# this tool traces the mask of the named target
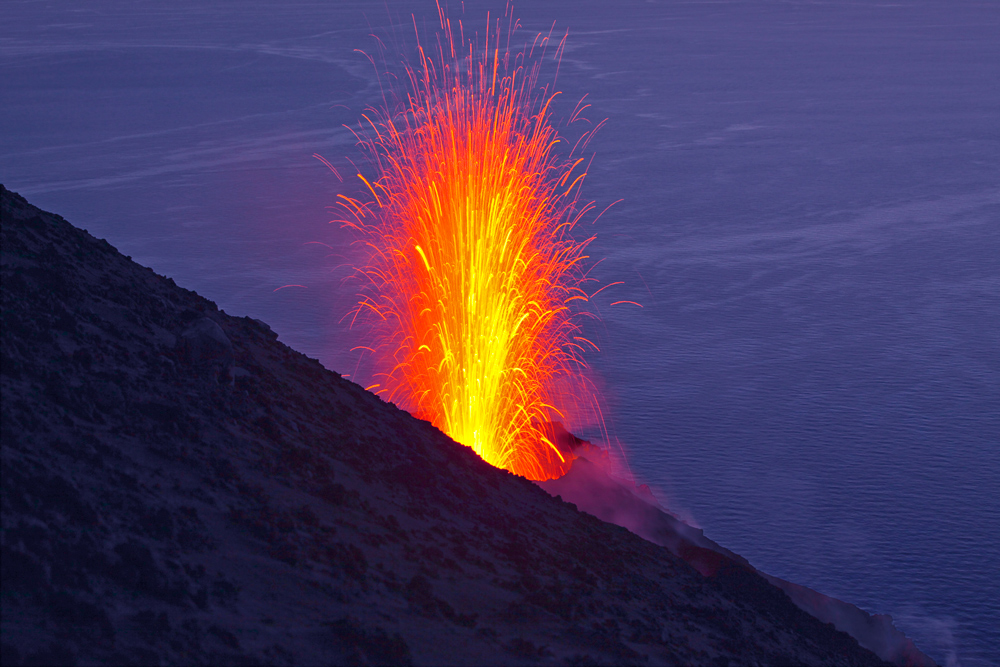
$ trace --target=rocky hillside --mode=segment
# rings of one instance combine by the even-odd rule
[[[264,323],[223,313],[211,302],[132,262],[104,242],[2,189],[2,532],[2,622],[2,664],[88,663],[195,664],[590,664],[876,665],[884,663],[849,636],[807,614],[754,570],[724,558],[703,574],[670,550],[584,512],[533,484],[482,462],[471,450],[282,344]]]

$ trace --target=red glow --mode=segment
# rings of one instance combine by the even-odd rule
[[[378,171],[373,181],[358,173],[374,200],[366,203],[344,197],[350,221],[369,251],[367,263],[358,270],[368,284],[356,314],[368,313],[375,324],[371,349],[378,372],[378,392],[428,420],[496,466],[538,481],[558,477],[567,471],[573,456],[548,437],[546,423],[570,419],[578,406],[594,404],[581,353],[594,345],[582,335],[573,307],[590,299],[581,287],[586,280],[585,251],[592,238],[577,242],[570,234],[591,205],[578,205],[579,189],[583,179],[582,158],[559,158],[554,147],[561,141],[550,120],[550,106],[556,94],[538,86],[539,64],[550,38],[541,34],[527,51],[515,54],[500,45],[500,23],[486,35],[486,48],[479,52],[474,41],[454,37],[453,25],[439,8],[443,39],[433,57],[420,48],[417,68],[407,68],[406,102],[397,114],[385,109],[366,114],[359,140]],[[578,141],[575,153],[585,144],[592,132]],[[558,42],[555,55],[558,61],[564,42]],[[515,23],[506,34],[508,45]]]

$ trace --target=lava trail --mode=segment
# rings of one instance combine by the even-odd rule
[[[517,22],[488,24],[484,48],[465,35],[439,8],[441,32],[431,54],[420,47],[416,66],[408,66],[396,104],[366,113],[357,139],[375,167],[375,178],[360,176],[373,200],[365,202],[342,195],[349,226],[356,230],[367,251],[366,263],[358,268],[366,286],[354,315],[369,316],[378,393],[428,420],[492,464],[534,480],[554,479],[567,471],[573,455],[549,437],[547,425],[596,404],[582,355],[585,347],[597,348],[581,334],[580,319],[586,313],[587,247],[594,237],[575,241],[571,231],[593,207],[579,200],[585,165],[579,154],[594,130],[584,134],[572,151],[558,151],[564,143],[552,122],[553,89],[539,84],[539,68],[551,41],[558,62],[564,44],[542,34],[520,52],[511,53],[510,41]],[[580,104],[569,121],[580,116]]]

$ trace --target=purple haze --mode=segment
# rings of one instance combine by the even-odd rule
[[[769,573],[895,618],[896,624],[941,664],[1000,664],[1000,500],[1000,13],[994,3],[969,1],[885,3],[743,2],[526,3],[520,13],[529,32],[557,25],[571,32],[558,83],[569,106],[588,93],[590,119],[609,121],[591,146],[598,152],[584,193],[602,206],[623,197],[596,225],[600,279],[627,281],[613,296],[645,305],[602,308],[601,354],[592,361],[603,379],[614,425],[637,477],[653,486],[664,503],[695,518],[708,536]],[[380,3],[5,2],[0,47],[4,76],[0,109],[0,182],[234,312],[264,319],[290,344],[346,374],[355,371],[341,317],[350,302],[348,237],[327,222],[336,193],[347,190],[311,154],[319,152],[351,174],[346,158],[358,155],[343,127],[380,98],[371,65],[354,48],[374,50],[370,35],[391,23]],[[409,35],[410,12],[432,22],[434,2],[389,4],[399,35]],[[487,5],[466,1],[468,22],[481,25]]]

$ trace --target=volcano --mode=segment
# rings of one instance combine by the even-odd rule
[[[659,509],[630,530],[598,518],[626,486],[608,486],[582,447],[570,473],[545,488],[491,465],[438,430],[282,344],[266,323],[221,312],[215,304],[119,254],[113,247],[2,188],[2,373],[1,639],[3,664],[750,664],[888,665],[853,637],[807,611],[781,587]]]
[[[593,205],[579,203],[585,159],[577,154],[601,124],[584,133],[568,157],[554,150],[564,140],[553,125],[550,108],[557,94],[539,82],[540,63],[552,36],[538,35],[533,46],[519,52],[500,46],[505,31],[487,26],[484,45],[456,34],[439,4],[438,55],[430,57],[421,46],[419,64],[407,69],[403,108],[371,110],[357,136],[375,171],[372,182],[358,173],[373,200],[364,202],[339,194],[346,217],[341,224],[356,231],[367,258],[357,271],[364,287],[354,318],[367,315],[371,328],[361,349],[372,352],[379,381],[369,387],[391,400],[397,400],[494,465],[533,480],[554,479],[566,473],[571,463],[537,426],[590,405],[593,398],[585,373],[584,348],[598,349],[582,332],[577,304],[589,302],[586,247],[594,239],[574,240],[572,230]],[[555,50],[557,60],[565,45],[565,37]],[[518,22],[508,17],[512,31]]]

